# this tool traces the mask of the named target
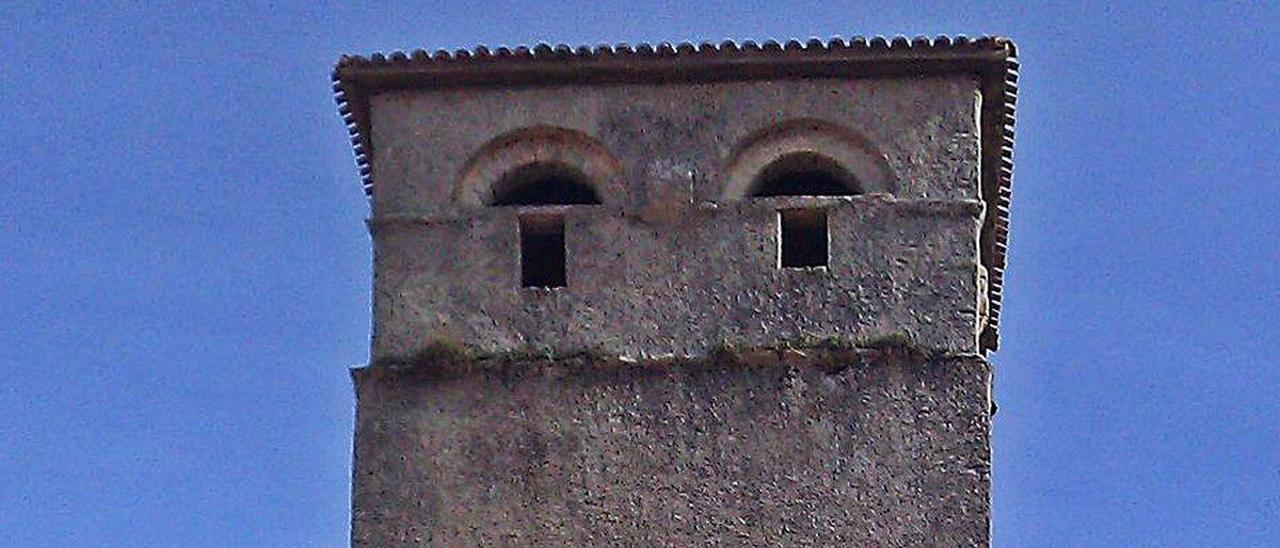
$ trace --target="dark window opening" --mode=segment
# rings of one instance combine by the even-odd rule
[[[569,166],[551,163],[534,163],[516,169],[502,177],[494,186],[494,199],[492,205],[504,206],[513,205],[558,205],[597,204],[601,203],[596,192],[581,173]]]
[[[785,268],[805,268],[826,266],[828,262],[828,228],[826,211],[819,209],[790,209],[780,211],[780,265]]]
[[[813,153],[802,152],[785,155],[770,164],[757,176],[752,196],[761,197],[786,196],[838,196],[860,194],[860,189],[856,179],[832,159]]]
[[[562,287],[566,286],[566,256],[564,222],[563,215],[530,215],[519,217],[521,280],[522,286],[547,288]]]

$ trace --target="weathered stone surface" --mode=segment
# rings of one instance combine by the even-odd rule
[[[806,351],[770,365],[751,365],[723,353],[705,360],[649,366],[582,358],[556,362],[460,363],[394,373],[384,366],[355,371],[358,401],[353,543],[357,546],[450,545],[709,545],[985,546],[988,539],[990,366],[980,357],[927,358],[891,351],[884,353]],[[858,356],[881,356],[866,364]]]
[[[638,357],[671,354],[697,357],[720,345],[747,346],[832,338],[854,342],[894,333],[911,335],[919,345],[959,352],[977,352],[979,237],[984,211],[979,196],[978,82],[972,77],[953,75],[921,78],[733,82],[712,84],[521,87],[516,89],[463,88],[381,93],[371,99],[378,189],[374,196],[375,287],[373,352],[375,360],[407,356],[434,342],[447,341],[491,351],[549,349],[562,354],[588,350]],[[600,194],[603,206],[565,206],[568,285],[551,291],[520,288],[516,208],[485,206],[486,189],[506,168],[536,162],[563,162],[581,170]],[[892,197],[741,199],[731,187],[786,146],[841,157],[870,190],[885,191]],[[831,251],[829,267],[809,271],[778,268],[778,208],[828,207]]]
[[[701,355],[719,346],[744,347],[830,339],[862,341],[893,333],[910,335],[918,345],[958,352],[976,352],[978,290],[976,237],[982,208],[971,202],[903,202],[875,196],[825,199],[830,225],[830,265],[823,269],[778,269],[777,210],[787,198],[752,200],[722,206],[681,210],[678,224],[653,224],[608,206],[572,206],[565,209],[568,287],[551,290],[520,287],[516,208],[488,208],[467,219],[440,223],[400,222],[377,226],[374,356],[379,359],[407,356],[440,339],[492,351],[548,348],[562,355],[587,350],[632,356]]]
[[[991,40],[982,45],[903,50],[911,44],[861,44],[846,58],[841,51],[708,53],[697,57],[594,58],[561,63],[554,52],[452,61],[350,61],[338,70],[340,101],[356,131],[357,152],[377,176],[370,227],[375,241],[373,365],[354,372],[357,394],[353,535],[355,545],[730,545],[985,546],[988,540],[990,366],[978,355],[985,318],[997,312],[983,264],[1003,266],[1003,207],[1007,180],[1002,168],[1010,46]],[[521,282],[521,220],[550,233],[551,247],[530,247],[559,266],[563,226],[564,277],[548,283]],[[826,166],[834,187],[858,196],[828,196],[796,183],[786,197],[752,197],[777,168],[793,183],[807,175],[798,166]],[[532,165],[542,185],[590,186],[600,202],[507,200]],[[806,229],[789,233],[793,249],[824,250],[826,258],[782,266],[780,211],[819,208],[789,216]]]
[[[375,215],[420,214],[433,215],[456,209],[455,186],[467,164],[485,144],[502,135],[532,127],[565,128],[593,137],[621,164],[621,183],[604,197],[605,203],[628,207],[644,206],[646,182],[679,166],[692,173],[695,202],[722,202],[726,171],[735,150],[763,130],[794,120],[820,120],[851,130],[886,161],[894,186],[892,193],[902,199],[979,200],[979,85],[976,78],[957,75],[934,77],[824,80],[781,80],[689,85],[546,86],[509,89],[466,88],[381,93],[372,100],[373,136],[377,151],[373,167],[379,186],[373,197]]]

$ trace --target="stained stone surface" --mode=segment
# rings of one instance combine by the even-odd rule
[[[976,77],[953,75],[911,78],[823,79],[656,85],[579,85],[389,91],[372,96],[373,168],[378,181],[370,224],[374,239],[374,360],[404,357],[441,340],[492,351],[548,349],[561,353],[597,351],[640,358],[669,355],[700,357],[720,345],[751,346],[817,339],[863,340],[891,333],[908,334],[920,345],[964,353],[977,352],[982,327],[979,234],[986,211],[979,197],[981,95]],[[520,288],[518,214],[526,208],[484,206],[485,186],[500,178],[503,170],[531,162],[565,163],[587,174],[603,204],[563,206],[567,255],[567,287],[548,291]],[[741,199],[732,195],[734,168],[789,148],[845,158],[877,194],[840,198]],[[830,265],[811,271],[778,269],[778,210],[785,207],[823,207],[829,209]]]
[[[356,546],[443,545],[705,545],[985,546],[988,542],[990,365],[977,354],[987,306],[979,233],[991,213],[980,192],[983,96],[977,75],[953,72],[934,76],[813,78],[742,81],[402,87],[369,94],[370,163],[377,180],[369,225],[374,241],[373,365],[353,371],[357,395],[352,541]],[[860,196],[744,199],[751,177],[782,154],[813,152],[841,162],[865,186]],[[494,181],[530,162],[568,166],[595,188],[601,204],[526,208],[487,205]],[[532,214],[564,216],[566,286],[554,289],[520,287],[519,216]],[[829,230],[827,267],[779,269],[779,211],[794,208],[824,208]],[[499,358],[430,357],[431,348],[457,348]],[[901,342],[888,353],[847,349]]]
[[[355,371],[358,400],[353,536],[355,546],[460,545],[710,545],[986,546],[988,539],[990,367],[982,357],[929,357],[893,352],[868,359],[866,353],[811,351],[804,353],[758,352],[700,360],[634,364],[583,357],[558,361],[471,362],[396,372],[384,367]]]
[[[698,84],[569,85],[514,88],[462,88],[384,92],[371,98],[375,152],[373,168],[379,186],[373,196],[374,215],[417,213],[436,215],[455,211],[454,186],[469,160],[487,143],[510,132],[533,127],[554,127],[575,131],[591,137],[620,164],[621,178],[605,189],[604,203],[632,207],[646,205],[645,183],[677,167],[693,175],[692,188],[694,202],[721,202],[727,169],[735,150],[761,131],[793,120],[819,120],[851,131],[884,160],[895,184],[894,194],[905,199],[957,200],[979,199],[980,141],[979,116],[981,101],[977,77],[956,75],[900,78],[781,80]]]
[[[835,339],[858,341],[895,333],[909,335],[918,345],[958,352],[975,352],[979,302],[977,234],[983,209],[975,202],[900,201],[879,196],[822,199],[830,229],[830,265],[819,269],[779,269],[778,264],[778,209],[788,202],[815,202],[815,198],[750,200],[717,207],[681,209],[679,222],[653,225],[631,213],[604,206],[566,206],[567,287],[550,290],[520,287],[518,216],[516,208],[488,208],[465,220],[427,225],[415,222],[391,223],[377,227],[374,359],[407,357],[434,341],[444,340],[489,351],[550,349],[562,355],[587,350],[627,356],[700,356],[720,346],[750,347],[789,342]]]

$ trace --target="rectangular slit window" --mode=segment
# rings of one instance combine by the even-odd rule
[[[563,215],[530,215],[519,217],[521,280],[522,286],[547,288],[562,287],[566,286],[566,254]]]
[[[822,267],[828,265],[828,228],[826,211],[821,209],[790,209],[780,211],[780,263],[782,268],[801,268]]]

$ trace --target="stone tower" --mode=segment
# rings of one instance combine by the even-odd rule
[[[864,546],[987,545],[989,536],[991,368],[984,355],[996,348],[1007,231],[1016,63],[1014,44],[1002,38],[876,39],[828,42],[573,48],[567,46],[343,57],[335,69],[335,89],[372,205],[374,257],[372,364],[353,372],[357,397],[353,501],[353,544],[361,546],[512,544],[539,545],[850,544]]]

